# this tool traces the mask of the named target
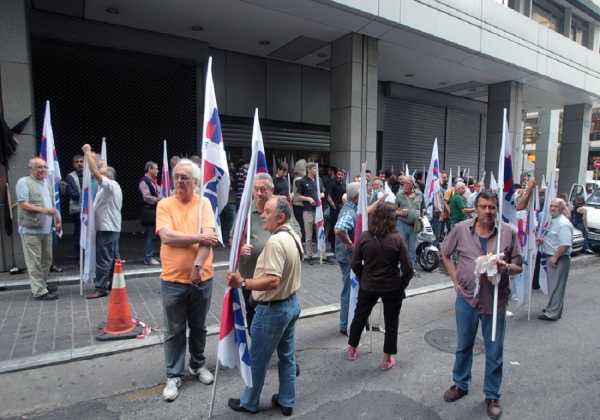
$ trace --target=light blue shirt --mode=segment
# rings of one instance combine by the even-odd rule
[[[550,224],[544,236],[544,239],[541,251],[545,254],[552,255],[555,253],[560,246],[567,246],[568,248],[564,255],[569,256],[571,251],[573,231],[573,227],[570,221],[562,214],[551,219]]]
[[[52,222],[52,217],[48,215],[43,215],[39,214],[44,220],[43,226],[39,228],[30,228],[22,226],[19,226],[18,230],[20,235],[29,234],[48,234],[51,232]],[[26,202],[29,201],[29,190],[26,178],[28,177],[23,177],[18,180],[15,188],[16,190],[16,199],[18,203]],[[38,192],[41,196],[43,200],[43,208],[49,208],[53,207],[52,199],[50,195],[50,192],[44,181],[41,181],[32,177],[35,183],[38,188]]]

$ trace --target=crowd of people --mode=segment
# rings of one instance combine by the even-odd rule
[[[381,299],[383,306],[385,333],[381,369],[388,370],[396,364],[399,316],[406,289],[415,272],[415,237],[421,228],[425,209],[422,181],[425,175],[382,172],[376,177],[366,171],[368,228],[355,239],[360,182],[353,182],[342,168],[324,167],[322,175],[317,173],[317,163],[299,160],[288,177],[288,164],[280,162],[273,177],[263,172],[254,177],[249,244],[242,246],[239,270],[225,275],[228,286],[243,290],[248,331],[251,336],[252,387],[244,388],[239,398],[230,398],[228,405],[235,411],[257,413],[268,364],[275,350],[278,355],[279,392],[271,397],[272,402],[285,416],[292,414],[296,396],[295,385],[299,371],[295,354],[295,324],[301,312],[297,292],[301,288],[302,262],[316,263],[315,222],[316,204],[323,203],[328,241],[341,272],[339,332],[348,336],[347,359],[354,362],[359,356],[359,342],[372,308]],[[510,301],[510,277],[522,272],[523,255],[516,227],[497,221],[498,195],[473,178],[449,180],[448,174],[442,170],[430,219],[441,248],[442,261],[456,291],[455,307],[458,343],[452,376],[453,384],[442,397],[450,403],[467,395],[470,383],[474,340],[480,322],[486,349],[484,390],[489,418],[499,419],[506,309]],[[185,159],[171,158],[173,193],[161,198],[157,163],[148,161],[138,187],[142,204],[140,221],[144,227],[144,263],[161,266],[161,296],[165,320],[164,352],[167,380],[163,392],[164,400],[173,401],[178,395],[185,371],[186,347],[189,352],[188,371],[206,385],[214,380],[205,358],[206,320],[212,296],[214,272],[212,247],[217,246],[216,217],[207,198],[198,195],[201,176],[199,157]],[[82,147],[83,154],[73,157],[73,171],[65,179],[65,190],[75,234],[73,250],[79,253],[82,172],[85,159],[95,180],[96,256],[95,290],[86,298],[102,298],[110,293],[114,260],[119,257],[122,197],[115,170],[99,159],[88,144]],[[53,231],[61,231],[61,216],[53,209],[52,190],[45,181],[48,169],[44,160],[35,157],[29,163],[30,175],[20,179],[16,186],[19,209],[19,227],[34,300],[51,300],[59,297],[47,282],[52,256]],[[561,318],[569,270],[573,223],[583,225],[585,214],[576,207],[571,215],[564,199],[554,198],[550,206],[551,218],[540,245],[538,260],[548,268],[549,301],[539,319],[553,321]],[[247,174],[247,163],[230,168],[233,178],[229,202],[220,215],[224,241],[227,245]],[[496,253],[499,248],[503,255],[496,263],[499,271],[497,333],[492,340],[493,279],[474,273],[474,262],[479,256]],[[517,188],[516,210],[526,209],[536,183],[532,178]],[[352,272],[360,279],[354,319],[348,319]],[[156,241],[160,241],[160,256],[154,254]]]

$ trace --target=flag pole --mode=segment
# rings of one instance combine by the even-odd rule
[[[83,249],[80,243],[80,251],[79,255],[80,259],[80,280],[79,284],[80,288],[80,296],[83,296],[83,253]]]
[[[500,176],[500,168],[499,168],[498,181],[498,221],[496,245],[496,256],[499,257],[501,246],[502,214],[503,209],[504,177],[502,170],[502,176]],[[498,295],[499,283],[501,280],[501,276],[499,272],[496,273],[496,283],[494,286],[493,307],[492,332],[491,341],[495,342],[496,337],[498,310]],[[502,144],[499,159],[499,166],[503,168],[504,164],[504,156],[506,136],[509,134],[505,132],[507,129],[506,125],[507,109],[504,107],[503,116],[503,125]]]
[[[218,356],[217,359],[214,376],[213,384],[211,392],[211,396],[210,405],[209,409],[208,420],[211,420],[213,416],[214,405],[216,394],[216,389],[220,364]]]
[[[537,256],[537,252],[532,252],[528,259],[529,264],[528,267],[528,283],[529,288],[528,305],[528,321],[530,320],[532,300],[533,280],[534,275]],[[529,220],[535,220],[536,214],[536,209],[538,208],[539,192],[537,184],[533,192],[534,196],[530,198],[530,209],[529,218],[533,217],[535,219],[529,219],[528,221],[528,228],[534,224],[530,223],[529,224]],[[528,239],[529,240],[537,241],[536,229],[529,229],[528,235],[530,235]]]

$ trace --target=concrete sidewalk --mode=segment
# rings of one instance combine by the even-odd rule
[[[383,334],[374,334],[372,354],[368,334],[362,337],[360,359],[349,363],[344,356],[347,338],[337,333],[337,313],[301,320],[297,326],[297,355],[302,372],[297,382],[297,396],[294,419],[399,419],[422,420],[457,419],[486,420],[483,391],[484,354],[474,356],[472,382],[469,395],[452,405],[443,401],[442,393],[450,385],[455,341],[454,291],[448,290],[405,300],[402,309],[398,339],[398,366],[385,373],[378,368],[383,342]],[[600,287],[595,266],[572,269],[567,290],[564,316],[560,321],[552,323],[536,320],[527,321],[525,311],[519,311],[508,323],[505,343],[502,394],[503,419],[534,420],[587,420],[597,418],[600,411],[600,372],[597,361],[600,338],[597,333],[597,304]],[[64,420],[101,420],[200,419],[207,417],[211,388],[187,377],[178,400],[169,404],[162,400],[161,393],[164,382],[163,350],[159,345],[106,357],[0,375],[2,398],[0,417],[17,416],[11,419]],[[258,417],[233,413],[226,405],[228,398],[238,398],[243,385],[237,370],[221,369],[215,407],[215,419],[281,418],[280,412],[271,408],[270,397],[277,389],[277,362],[275,356],[268,371]],[[217,339],[213,336],[207,341],[207,358],[210,368],[214,368]],[[536,291],[532,315],[539,314],[547,298]],[[430,345],[430,337],[435,334],[446,339]]]
[[[162,339],[163,318],[160,291],[160,279],[155,276],[131,279],[127,282],[129,299],[134,317],[152,326],[153,334],[142,340],[133,340],[105,343],[95,341],[96,328],[106,320],[107,298],[92,300],[87,300],[79,295],[79,287],[75,285],[61,286],[58,291],[60,298],[55,301],[36,301],[31,298],[29,290],[16,289],[0,292],[0,373],[66,361],[78,358],[96,356],[148,345],[159,344]],[[305,315],[323,314],[338,310],[341,275],[337,264],[309,265],[305,263],[302,268],[303,272],[302,287],[299,295]],[[207,324],[210,334],[218,330],[223,295],[225,290],[224,271],[220,269],[213,280],[213,294]],[[422,274],[413,280],[411,287],[415,288],[447,282],[445,276],[439,273]]]

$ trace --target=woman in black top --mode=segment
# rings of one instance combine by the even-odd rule
[[[388,203],[384,203],[379,205],[369,217],[369,229],[361,234],[353,254],[352,269],[359,279],[360,285],[357,304],[351,326],[348,344],[347,359],[353,361],[358,357],[358,347],[361,335],[372,309],[380,297],[383,303],[385,327],[384,352],[381,368],[385,370],[389,369],[395,365],[396,361],[393,355],[397,353],[398,320],[405,289],[414,273],[406,245],[400,233],[396,231],[396,222],[395,205]]]

